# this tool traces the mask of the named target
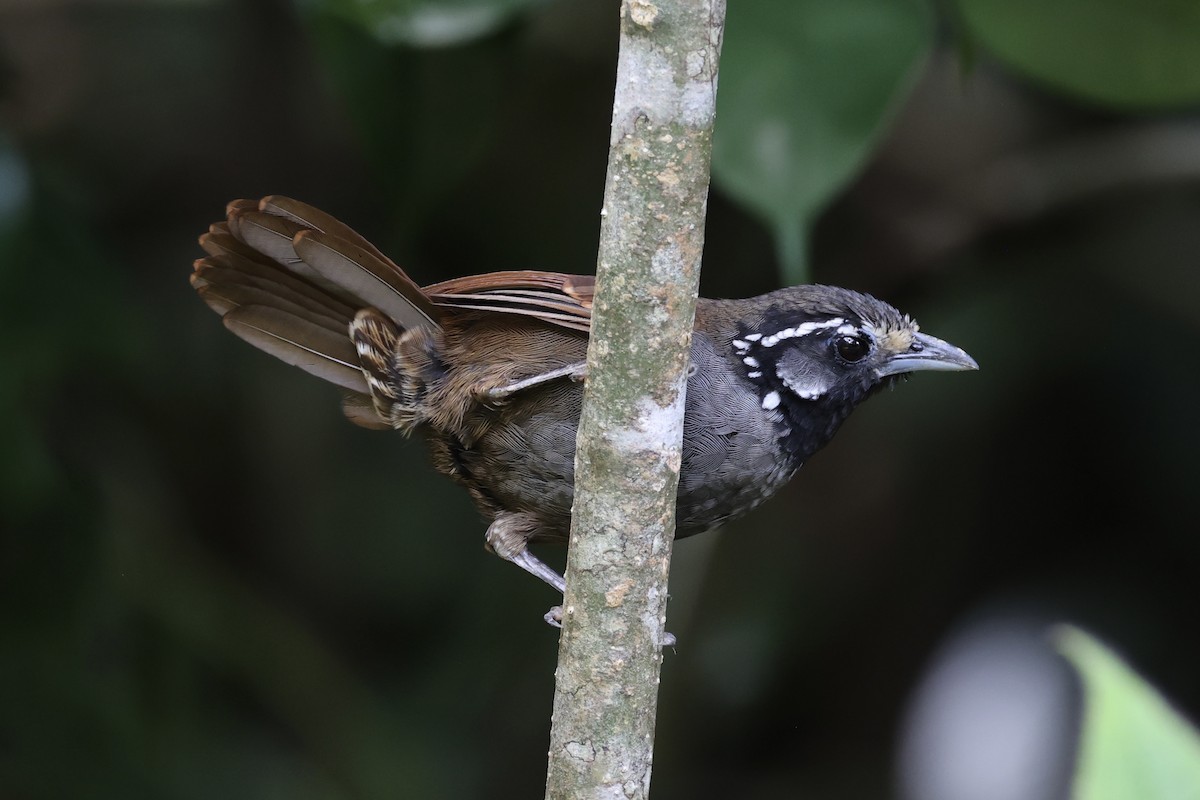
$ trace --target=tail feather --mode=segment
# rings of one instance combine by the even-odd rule
[[[256,204],[258,209],[274,215],[283,217],[317,231],[331,235],[352,243],[374,255],[379,259],[390,264],[399,273],[399,268],[369,241],[343,222],[320,210],[294,199],[278,195],[273,195],[264,198]]]
[[[229,285],[260,289],[292,305],[333,321],[342,329],[355,312],[354,308],[335,299],[315,288],[277,269],[272,271],[238,257],[230,256],[220,256],[197,261],[192,280],[193,286],[198,289],[214,285],[221,286]]]
[[[299,367],[307,372],[351,391],[366,394],[369,390],[353,344],[345,333],[337,333],[315,324],[308,318],[297,316],[276,306],[249,305],[238,307],[226,313],[222,319],[229,330],[251,344],[289,364]]]
[[[396,427],[407,431],[425,421],[425,392],[444,376],[442,319],[461,314],[496,313],[511,314],[586,333],[589,329],[594,281],[590,277],[535,271],[491,273],[447,281],[422,289],[370,242],[328,214],[284,196],[269,196],[259,200],[235,200],[227,205],[225,220],[213,224],[199,241],[207,256],[196,262],[191,281],[201,298],[222,317],[227,328],[257,348],[349,391],[342,405],[347,418],[366,427]],[[449,416],[465,414],[469,400],[461,408],[438,411]]]
[[[212,256],[227,254],[236,255],[255,261],[260,261],[265,257],[237,239],[233,234],[227,222],[223,220],[216,223],[211,224],[208,232],[200,237],[200,243],[205,252]]]
[[[305,277],[310,277],[303,266],[298,269],[292,268],[302,260],[296,255],[292,242],[295,235],[306,228],[299,224],[286,219],[250,209],[234,207],[227,216],[227,225],[235,238],[249,246],[252,250]]]
[[[296,223],[305,229],[292,239],[297,254],[308,265],[341,288],[362,299],[365,303],[388,314],[403,328],[422,326],[436,327],[439,313],[419,285],[368,240],[348,226],[325,212],[291,198],[272,194],[257,203],[258,210]]]
[[[341,334],[345,329],[344,317],[330,312],[302,295],[295,295],[281,285],[258,281],[234,270],[217,267],[202,267],[193,274],[193,285],[203,300],[215,311],[223,316],[240,307],[258,305],[274,307],[334,333]]]
[[[309,265],[295,252],[294,239],[298,234],[309,229],[283,218],[256,211],[233,211],[228,218],[228,223],[233,236],[254,250],[298,276],[314,284],[332,296],[350,305],[361,304],[361,300],[345,290],[337,281],[331,280]]]
[[[390,317],[402,328],[425,327],[437,327],[437,311],[418,286],[392,264],[381,260],[368,251],[349,241],[308,229],[295,236],[295,250],[308,266],[330,281],[335,281],[344,290],[366,301],[365,305],[376,308]]]
[[[318,310],[327,315],[343,321],[351,318],[359,306],[334,297],[328,292],[274,265],[254,260],[232,253],[223,253],[196,261],[193,282],[198,278],[210,283],[222,280],[244,283],[279,292],[281,296],[298,304]],[[219,274],[215,270],[226,270]]]
[[[365,364],[350,334],[351,323],[359,309],[377,307],[399,327],[437,328],[437,310],[416,284],[357,233],[325,214],[288,198],[270,197],[260,201],[239,200],[228,204],[226,220],[213,224],[199,241],[207,256],[195,262],[191,283],[203,300],[221,316],[228,329],[257,348],[347,390],[342,409],[350,420],[366,427],[391,427],[372,399],[371,375],[378,385],[385,372],[381,353],[369,364]]]

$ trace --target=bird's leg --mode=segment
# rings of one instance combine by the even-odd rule
[[[508,560],[555,588],[560,593],[565,593],[565,581],[563,577],[535,556],[527,548]]]
[[[528,550],[527,544],[530,536],[536,528],[536,523],[530,516],[523,514],[503,512],[497,515],[485,534],[485,539],[488,547],[492,552],[516,565],[555,588],[560,594],[565,593],[565,579]],[[561,627],[561,606],[557,606],[545,615],[545,620],[556,627]]]
[[[484,392],[483,399],[490,402],[504,400],[517,393],[536,386],[565,377],[575,381],[583,380],[586,376],[586,361],[580,361],[565,366],[526,378],[501,386],[488,389]]]
[[[560,594],[565,594],[565,579],[529,551],[527,545],[529,537],[536,528],[536,523],[530,516],[523,514],[502,512],[498,514],[485,535],[487,546],[494,553],[516,565],[555,588]],[[553,627],[561,628],[564,611],[562,605],[555,605],[544,616],[544,620]],[[664,632],[660,645],[666,647],[676,646],[677,638],[669,632]]]

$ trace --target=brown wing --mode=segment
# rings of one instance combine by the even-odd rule
[[[497,272],[461,277],[424,287],[425,294],[439,307],[506,313],[534,317],[566,328],[589,332],[594,291],[594,276],[588,276],[526,270]]]

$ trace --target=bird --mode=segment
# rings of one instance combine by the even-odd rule
[[[531,552],[530,543],[568,541],[573,493],[575,442],[587,369],[586,356],[595,285],[594,276],[530,270],[496,271],[420,286],[370,242],[335,217],[295,199],[274,195],[229,202],[225,216],[198,239],[205,256],[195,260],[189,282],[229,331],[258,348],[342,389],[342,413],[356,425],[423,437],[435,469],[464,487],[486,521],[485,547],[564,593],[565,578]],[[806,461],[827,444],[855,408],[878,391],[915,372],[976,370],[978,363],[961,348],[923,332],[911,317],[867,294],[831,285],[797,285],[746,299],[697,299],[691,345],[676,512],[676,539],[703,533],[748,513],[788,483]]]

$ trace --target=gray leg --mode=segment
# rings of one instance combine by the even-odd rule
[[[560,593],[565,593],[565,579],[535,556],[526,548],[520,554],[508,560],[552,586]]]
[[[501,513],[495,519],[485,535],[489,548],[499,556],[513,563],[556,589],[560,594],[565,593],[565,581],[563,577],[531,553],[526,545],[537,524],[525,514]],[[564,608],[560,605],[551,608],[544,616],[545,622],[561,629]],[[659,644],[665,647],[675,646],[677,639],[672,633],[664,632],[663,640]]]
[[[511,562],[547,583],[561,593],[565,591],[565,581],[560,575],[531,553],[527,548],[528,539],[536,528],[536,524],[527,514],[501,513],[495,519],[484,536],[490,549],[502,558]]]

